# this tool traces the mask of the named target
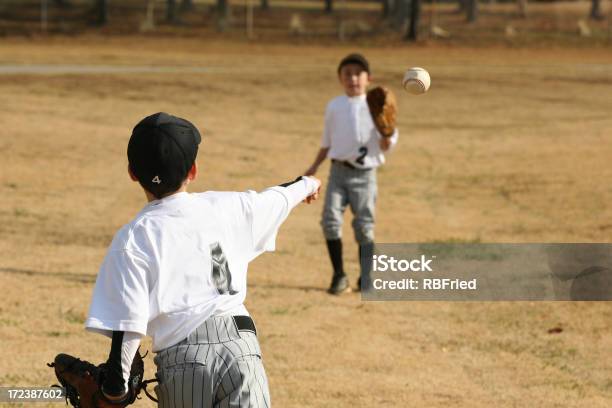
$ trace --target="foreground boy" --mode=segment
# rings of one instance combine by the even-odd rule
[[[303,201],[310,202],[318,197],[321,182],[313,177],[301,177],[293,182],[269,188],[261,192],[211,192],[188,194],[187,187],[197,174],[196,158],[201,137],[197,129],[188,121],[163,113],[157,113],[142,120],[134,129],[128,145],[129,175],[143,187],[148,203],[131,221],[117,232],[99,271],[86,325],[87,329],[112,337],[106,377],[101,387],[104,401],[117,403],[130,398],[130,390],[126,383],[133,358],[143,335],[152,336],[159,383],[155,388],[160,407],[270,407],[270,397],[255,326],[244,305],[248,263],[264,251],[274,251],[277,230],[294,206]]]

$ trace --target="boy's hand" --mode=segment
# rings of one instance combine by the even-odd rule
[[[379,144],[382,151],[388,151],[391,146],[391,137],[382,137],[380,140]]]
[[[315,192],[308,196],[303,200],[304,203],[309,204],[314,201],[318,199],[319,197],[321,186],[321,182],[318,178],[311,176],[309,176],[310,178],[315,180],[318,184],[318,186]]]

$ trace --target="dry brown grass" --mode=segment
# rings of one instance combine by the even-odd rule
[[[143,206],[143,193],[127,178],[125,150],[131,128],[143,115],[162,110],[192,119],[205,133],[199,160],[201,174],[193,189],[256,190],[291,178],[306,168],[317,150],[325,102],[340,92],[334,73],[338,59],[352,49],[338,46],[271,46],[191,40],[109,39],[40,41],[5,40],[0,57],[2,63],[165,65],[218,67],[214,73],[184,74],[0,75],[0,92],[2,96],[0,153],[0,288],[1,385],[49,385],[55,380],[45,365],[58,352],[70,352],[98,362],[107,357],[109,341],[82,328],[98,266],[114,232]],[[395,89],[401,106],[399,145],[379,175],[378,242],[407,242],[448,239],[490,242],[608,242],[612,228],[611,190],[612,54],[596,50],[522,50],[437,48],[362,49],[372,62],[376,80]],[[331,297],[324,292],[331,274],[318,221],[322,203],[296,209],[279,233],[277,253],[261,256],[250,267],[247,305],[258,325],[275,407],[463,406],[609,407],[612,401],[610,303],[448,303],[440,302],[362,303],[358,295]],[[402,70],[415,64],[429,69],[434,80],[430,94],[415,98],[399,90]],[[357,276],[356,249],[349,226],[345,226],[347,267],[353,282]],[[549,335],[546,330],[560,324],[565,331]],[[148,359],[148,375],[153,373],[152,360]]]

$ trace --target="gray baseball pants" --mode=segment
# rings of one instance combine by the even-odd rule
[[[375,206],[377,194],[376,168],[364,170],[350,168],[341,162],[333,161],[330,169],[321,224],[326,240],[333,240],[341,238],[344,211],[349,204],[354,216],[352,225],[356,241],[361,245],[373,243],[374,239],[374,226]]]
[[[158,399],[159,408],[253,408],[257,407],[266,408],[271,406],[267,377],[262,363],[260,347],[255,332],[248,330],[240,330],[233,316],[213,316],[207,320],[184,340],[177,344],[158,352],[154,359],[157,369],[156,376],[159,382],[154,389]]]

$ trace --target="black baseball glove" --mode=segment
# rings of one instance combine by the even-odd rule
[[[88,362],[66,354],[59,354],[55,357],[54,362],[46,365],[54,368],[56,376],[60,383],[66,390],[66,402],[77,408],[88,408],[125,407],[133,403],[143,389],[148,397],[156,401],[146,390],[146,385],[157,380],[150,380],[144,381],[144,363],[143,356],[137,351],[132,362],[128,384],[128,391],[125,397],[117,401],[110,401],[101,390],[101,385],[105,380],[106,371],[104,363],[96,366]]]

